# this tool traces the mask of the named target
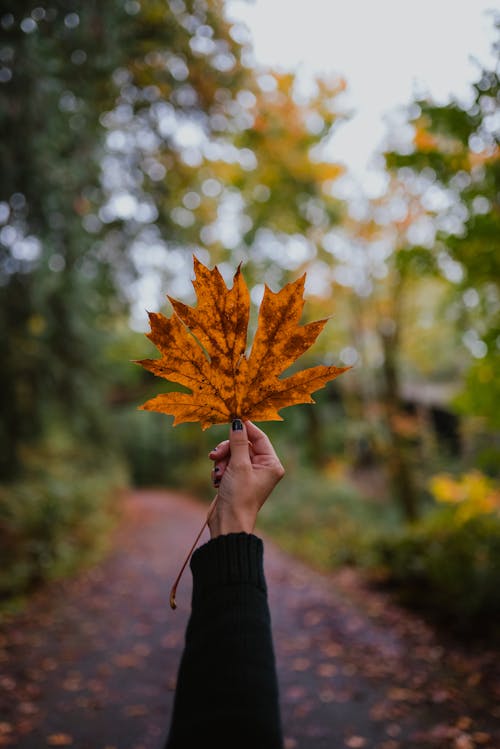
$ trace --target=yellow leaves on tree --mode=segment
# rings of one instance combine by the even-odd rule
[[[174,424],[199,421],[203,429],[218,423],[226,423],[235,418],[260,421],[282,420],[277,410],[289,405],[314,402],[310,395],[350,367],[314,366],[280,380],[280,375],[313,344],[327,321],[322,320],[304,325],[299,324],[304,304],[303,295],[305,275],[276,293],[266,287],[259,313],[258,324],[250,355],[245,355],[250,306],[249,292],[239,267],[234,277],[232,289],[228,289],[217,267],[211,271],[194,257],[195,279],[193,283],[198,298],[195,309],[169,297],[175,313],[169,319],[158,313],[150,313],[151,332],[147,335],[160,351],[161,358],[137,362],[156,375],[189,388],[190,392],[172,392],[159,395],[143,404],[140,408],[174,415]]]

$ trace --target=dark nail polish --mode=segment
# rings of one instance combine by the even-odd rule
[[[243,424],[241,420],[239,419],[234,419],[232,422],[232,431],[242,431],[243,429]]]
[[[218,467],[216,467],[212,470],[214,470],[214,473],[216,473],[220,472],[220,468]]]

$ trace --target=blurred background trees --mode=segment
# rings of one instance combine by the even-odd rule
[[[129,361],[153,353],[142,336],[144,308],[159,309],[167,293],[191,303],[192,253],[219,267],[228,281],[241,260],[255,306],[260,302],[265,282],[275,289],[307,270],[308,319],[334,315],[309,360],[356,365],[350,373],[317,394],[318,406],[289,409],[286,426],[266,425],[294,478],[292,483],[262,521],[288,547],[325,567],[346,562],[413,570],[426,568],[417,558],[427,547],[413,536],[457,531],[468,557],[455,554],[454,570],[484,547],[493,581],[498,506],[496,488],[500,452],[498,411],[499,305],[499,222],[498,69],[481,71],[469,103],[416,100],[408,109],[408,140],[395,131],[384,155],[386,192],[376,198],[341,199],[337,186],[346,169],[328,158],[325,143],[346,115],[341,100],[347,81],[323,75],[305,85],[297,75],[257,67],[246,27],[227,18],[223,0],[116,0],[106,3],[54,0],[38,5],[0,2],[0,156],[0,344],[1,348],[0,515],[2,590],[15,592],[48,575],[64,573],[103,545],[118,502],[116,488],[131,482],[177,484],[209,495],[204,453],[215,437],[189,425],[173,432],[162,415],[137,413],[134,408],[159,386]],[[482,500],[472,505],[489,519],[469,533],[463,530],[474,514],[450,523],[462,500],[442,506],[443,485],[430,480],[446,471],[448,486],[469,486],[473,469],[483,471]]]
[[[443,106],[437,106],[430,101],[415,102],[411,120],[414,130],[414,148],[411,153],[388,153],[386,157],[388,169],[405,174],[407,179],[420,180],[433,228],[432,245],[437,256],[438,266],[446,277],[453,282],[456,300],[454,314],[462,335],[462,347],[477,361],[467,372],[467,387],[460,400],[463,412],[483,416],[492,426],[497,420],[498,386],[494,374],[500,351],[499,340],[500,218],[499,213],[500,157],[498,146],[498,107],[499,85],[498,70],[483,70],[473,89],[474,94],[468,107],[453,101]]]

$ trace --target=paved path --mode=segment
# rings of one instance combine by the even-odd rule
[[[112,552],[102,564],[74,579],[48,586],[34,596],[24,613],[0,628],[0,745],[25,749],[42,749],[48,746],[69,746],[75,749],[161,749],[169,719],[190,599],[190,574],[186,574],[178,592],[178,611],[172,612],[168,605],[169,588],[182,558],[203,519],[205,508],[189,497],[165,491],[140,491],[130,494],[124,503],[124,517],[114,537]],[[349,572],[327,577],[309,569],[266,541],[265,559],[282,698],[286,749],[495,749],[500,749],[500,675],[497,654],[447,646],[420,620],[399,609],[384,595],[367,589],[357,575]]]

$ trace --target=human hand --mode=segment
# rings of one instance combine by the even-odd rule
[[[208,454],[215,464],[212,473],[214,485],[218,488],[218,498],[208,522],[212,538],[223,534],[243,532],[253,533],[258,512],[277,483],[281,480],[285,472],[267,435],[250,421],[244,423],[237,418],[232,424],[229,439],[222,442]]]

